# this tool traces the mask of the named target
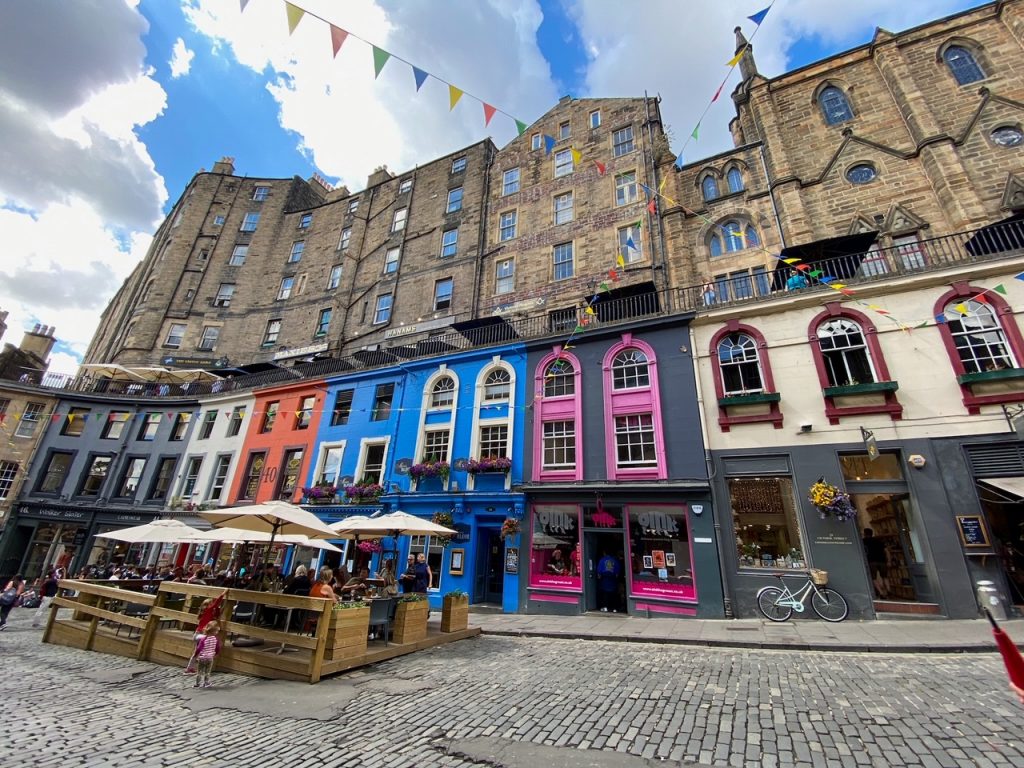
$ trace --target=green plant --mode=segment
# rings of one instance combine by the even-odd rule
[[[360,601],[353,601],[349,602],[337,602],[334,606],[334,610],[347,610],[368,607],[368,603]]]
[[[398,598],[398,603],[416,603],[426,601],[427,597],[421,593],[406,593]]]
[[[449,597],[457,599],[468,599],[468,593],[463,590],[458,589],[448,592],[444,597]]]

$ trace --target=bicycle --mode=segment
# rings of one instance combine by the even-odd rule
[[[780,580],[781,586],[765,586],[757,592],[757,607],[766,618],[774,622],[784,622],[792,616],[794,610],[801,613],[805,610],[808,596],[813,610],[821,618],[830,622],[840,622],[848,616],[849,608],[846,599],[837,591],[826,586],[827,582],[827,571],[812,568],[806,583],[794,594],[785,582],[782,574],[774,574]]]

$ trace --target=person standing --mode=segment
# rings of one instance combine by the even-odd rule
[[[33,617],[32,624],[33,628],[38,628],[44,617],[51,601],[56,596],[58,589],[58,581],[53,570],[49,570],[40,588],[40,603]]]
[[[432,581],[432,573],[427,561],[424,553],[419,553],[416,557],[414,572],[415,579],[412,591],[421,594],[425,594]]]
[[[206,688],[211,686],[210,677],[215,659],[219,653],[221,645],[218,635],[219,625],[217,621],[210,621],[202,632],[196,636],[196,643],[197,675],[194,687]]]
[[[874,536],[873,529],[866,526],[863,530],[863,544],[869,568],[869,574],[876,592],[876,597],[883,600],[888,598],[887,557],[885,543]]]
[[[399,579],[403,593],[411,593],[415,591],[414,589],[416,578],[415,570],[416,566],[416,558],[414,554],[409,554],[407,561],[407,567]]]
[[[605,552],[598,563],[597,584],[597,597],[598,607],[601,612],[618,612],[618,593],[622,567],[618,559]]]
[[[25,583],[21,574],[17,574],[6,584],[2,593],[0,593],[0,631],[6,629],[8,616],[18,599],[23,593],[25,589]]]

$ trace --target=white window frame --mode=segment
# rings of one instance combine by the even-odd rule
[[[458,247],[458,239],[459,227],[448,229],[442,232],[441,258],[453,258],[457,253]]]
[[[397,246],[386,249],[383,270],[384,275],[396,274],[399,268],[401,256],[401,247]]]
[[[171,323],[163,345],[165,347],[178,349],[183,345],[184,338],[187,333],[188,327],[187,323]],[[176,333],[176,328],[181,330]]]
[[[515,279],[516,273],[514,256],[496,262],[495,269],[495,294],[500,295],[515,292]],[[502,274],[502,267],[507,264],[510,268],[509,274],[505,275]]]
[[[568,148],[554,152],[554,178],[559,178],[571,175],[574,171],[574,159],[572,154],[572,150]]]
[[[305,244],[304,240],[294,241],[288,258],[288,264],[298,263],[301,259],[304,252]]]
[[[295,278],[293,276],[282,278],[277,297],[278,301],[286,300],[290,297],[295,285]]]
[[[520,189],[521,175],[520,168],[516,168],[508,169],[503,172],[502,183],[502,196],[506,196],[517,193]]]
[[[224,493],[224,490],[230,486],[232,478],[233,454],[215,454],[216,458],[211,475],[210,482],[205,498],[207,500],[212,500],[221,501]],[[220,486],[217,485],[218,477],[218,471],[225,457],[227,460],[224,475]],[[217,493],[215,497],[214,493],[215,489]]]
[[[349,214],[354,214],[358,209],[360,202],[359,197],[350,201],[348,205],[347,212]]]
[[[447,201],[445,212],[447,215],[462,210],[464,193],[463,187],[462,186],[448,190]],[[457,194],[457,199],[453,199],[453,195]]]
[[[631,170],[616,174],[614,181],[615,187],[615,204],[617,208],[637,202],[638,196],[637,175],[635,170]],[[631,177],[631,180],[627,181],[627,177]]]
[[[7,460],[0,460],[0,500],[6,500],[10,494],[15,482],[19,468],[19,463]]]
[[[394,210],[390,233],[396,233],[405,229],[407,223],[408,209],[404,207]]]
[[[371,446],[384,445],[384,451],[381,464],[379,485],[384,486],[385,476],[385,471],[388,465],[388,456],[390,445],[390,437],[381,437],[365,438],[360,441],[360,450],[356,470],[354,477],[355,482],[359,482],[363,477],[366,470],[366,463],[367,455]]]
[[[589,118],[589,125],[592,130],[600,127],[601,123],[601,109],[590,111]]]
[[[265,201],[269,196],[271,190],[270,186],[256,185],[253,190],[252,201],[260,202]]]
[[[214,301],[214,306],[219,307],[229,307],[236,289],[236,283],[220,283]]]
[[[220,326],[207,325],[203,327],[201,338],[198,349],[206,351],[214,351],[219,341]],[[212,331],[212,340],[210,337]]]
[[[411,191],[413,185],[413,181],[410,177],[405,179],[401,180],[398,192],[398,194],[405,194]]]
[[[642,229],[630,224],[617,229],[617,243],[618,251],[626,264],[632,264],[637,263],[643,260]],[[631,238],[636,248],[631,250],[626,243]]]
[[[183,468],[181,484],[177,497],[192,499],[196,494],[196,490],[201,472],[203,463],[204,455],[193,455],[187,457]],[[185,491],[191,479],[192,486],[191,490]],[[194,474],[189,474],[194,465],[195,469]]]
[[[42,403],[28,402],[15,431],[15,437],[32,437],[35,432],[37,424],[42,420],[41,418],[46,406]],[[28,430],[24,429],[25,425],[28,425]]]
[[[531,151],[535,151],[541,149],[542,144],[541,135],[540,133],[534,133],[531,137]]]
[[[575,275],[575,262],[574,241],[569,241],[562,243],[558,243],[552,246],[552,280],[557,281],[572,279]],[[558,262],[559,249],[563,249],[568,247],[569,259]],[[559,276],[559,267],[565,264],[570,264],[570,271],[568,275]]]
[[[386,324],[390,321],[393,310],[394,303],[392,294],[382,294],[377,296],[375,304],[374,315],[372,324],[377,325]],[[386,316],[381,317],[381,312],[386,312]],[[382,305],[386,300],[386,306]]]
[[[259,223],[260,215],[258,212],[249,212],[244,215],[243,221],[240,227],[240,232],[256,232]]]
[[[558,194],[553,197],[553,220],[555,226],[572,222],[574,219],[574,195],[572,190]]]
[[[325,482],[323,475],[326,468],[330,451],[336,450],[340,452],[337,469],[337,474],[332,482],[337,487],[339,486],[344,461],[344,457],[347,441],[343,440],[340,441],[324,442],[319,444],[315,466],[314,479],[314,484],[319,484]]]
[[[269,346],[277,343],[283,324],[283,320],[279,317],[268,320],[265,330],[262,345]]]
[[[238,244],[234,246],[231,256],[229,258],[229,266],[244,266],[248,253],[249,245]]]
[[[614,131],[612,135],[612,151],[613,157],[619,157],[630,153],[635,150],[635,144],[632,124],[628,125]]]
[[[517,236],[518,212],[516,209],[499,214],[499,242],[506,242],[513,239]]]
[[[541,435],[542,440],[541,451],[541,463],[543,471],[557,471],[569,469],[573,469],[576,465],[578,451],[576,423],[574,418],[548,419],[542,422]],[[573,454],[573,459],[560,463],[548,463],[548,458],[549,447],[553,454],[567,451],[570,441]],[[569,430],[548,435],[548,425],[561,425],[568,424]],[[549,446],[549,441],[563,441],[560,446]]]
[[[343,270],[343,264],[332,265],[329,275],[327,287],[327,290],[333,290],[339,288]]]
[[[571,138],[572,133],[571,130],[571,122],[567,120],[560,123],[558,128],[559,132],[558,139],[561,140],[565,140]]]
[[[445,277],[435,281],[433,301],[433,311],[438,312],[440,311],[451,310],[453,304],[454,292],[454,277]],[[441,306],[441,302],[444,298],[438,291],[446,282],[449,286],[447,294],[447,306]]]
[[[656,432],[653,413],[649,411],[635,413],[615,415],[613,422],[614,436],[615,464],[618,470],[658,468]],[[629,435],[641,435],[639,446],[642,453],[644,446],[649,445],[652,456],[651,459],[630,460],[622,461],[619,456],[620,436],[626,437],[626,447],[633,447],[628,438]],[[637,428],[632,428],[627,422],[631,419],[639,419]],[[626,422],[624,429],[620,429],[620,420]],[[643,423],[644,417],[650,421],[649,425]],[[649,439],[644,438],[649,435]]]
[[[313,217],[313,213],[307,213],[300,215],[298,226],[299,229],[307,229],[311,226]]]

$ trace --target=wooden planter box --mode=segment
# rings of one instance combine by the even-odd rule
[[[397,608],[392,631],[392,638],[396,644],[407,644],[421,641],[426,638],[427,622],[429,610],[429,603],[425,600],[416,602],[399,602]]]
[[[441,632],[448,633],[464,630],[468,628],[468,597],[445,596],[443,600],[441,627]]]
[[[362,656],[366,654],[369,625],[370,607],[359,608],[337,609],[331,611],[331,615],[324,657],[328,660],[332,660]]]

